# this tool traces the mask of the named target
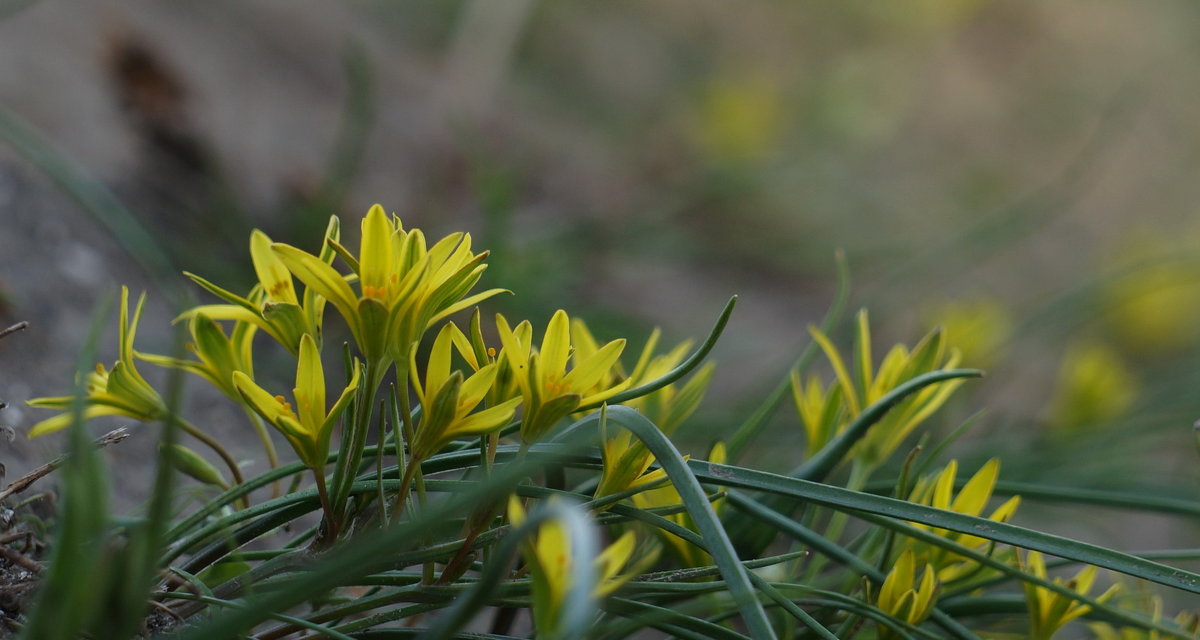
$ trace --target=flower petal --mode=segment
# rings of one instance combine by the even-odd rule
[[[398,272],[393,253],[392,236],[396,231],[381,206],[377,204],[372,207],[361,223],[360,266],[359,273],[363,296],[383,301],[388,300],[389,276]]]
[[[559,308],[553,315],[548,325],[539,350],[539,369],[535,374],[539,381],[543,383],[549,380],[550,376],[564,376],[568,360],[570,356],[570,341],[569,318],[566,312]]]
[[[296,386],[293,391],[297,405],[295,411],[305,429],[316,435],[325,420],[326,414],[325,397],[326,393],[324,375],[320,354],[312,337],[308,333],[301,337],[296,377]]]
[[[271,301],[299,305],[294,286],[293,277],[284,264],[270,249],[272,242],[268,236],[262,231],[256,229],[251,233],[250,246],[250,251],[254,269],[267,297]]]
[[[332,302],[354,330],[356,323],[356,304],[357,298],[344,277],[328,264],[318,258],[292,246],[281,243],[273,243],[271,248],[292,273],[307,286]]]

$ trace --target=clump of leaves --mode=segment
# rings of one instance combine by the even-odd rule
[[[612,639],[657,634],[687,638],[976,638],[1014,632],[1045,639],[1066,627],[1189,639],[1195,630],[1092,590],[1100,568],[1187,593],[1200,593],[1200,575],[1141,557],[1011,524],[1019,503],[998,480],[1000,463],[990,461],[959,486],[957,460],[928,476],[905,446],[928,430],[956,389],[981,372],[957,367],[958,353],[936,328],[911,347],[897,344],[876,364],[866,311],[853,321],[854,345],[845,359],[834,340],[840,302],[764,407],[699,458],[682,455],[675,442],[717,378],[707,356],[724,329],[737,299],[730,300],[705,340],[659,352],[657,329],[633,359],[623,337],[600,341],[584,321],[560,309],[546,321],[484,317],[477,307],[502,289],[475,291],[489,258],[460,233],[433,241],[376,205],[363,217],[357,253],[343,244],[337,217],[312,252],[251,233],[250,252],[258,283],[240,294],[191,274],[190,278],[221,301],[184,310],[192,358],[150,354],[133,347],[143,298],[130,314],[128,291],[121,291],[117,364],[96,369],[89,349],[73,394],[31,402],[60,412],[34,426],[31,436],[67,428],[72,448],[62,474],[65,497],[36,606],[13,618],[26,638],[161,636],[186,639],[241,638],[539,637]],[[113,520],[105,508],[107,486],[102,461],[84,433],[90,416],[113,415],[164,423],[157,479],[148,509],[132,519]],[[176,391],[159,392],[138,371],[155,365],[208,382],[239,406],[260,438],[272,468],[248,479],[220,439],[179,416]],[[805,447],[765,438],[761,427],[791,389],[796,433],[806,434]],[[1193,504],[1090,491],[1085,500],[1114,507],[1155,508],[1190,517],[1200,513]],[[296,360],[291,392],[255,366],[265,349]],[[755,468],[755,447],[794,453],[793,472],[781,475]],[[205,501],[176,503],[176,470],[205,486]],[[353,343],[339,350],[330,346],[325,321],[330,309],[344,320]],[[1051,577],[1042,553],[1079,566],[1072,578]],[[1035,498],[1084,500],[1063,487],[1027,487]],[[214,466],[178,433],[206,445],[226,466]],[[282,434],[293,457],[277,455],[267,428]],[[809,368],[815,354],[823,354],[832,374],[824,377]],[[473,307],[476,313],[461,328],[449,318]]]

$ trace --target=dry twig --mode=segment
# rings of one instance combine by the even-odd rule
[[[25,490],[35,482],[60,467],[68,459],[65,454],[37,468],[9,484],[4,490],[0,491],[0,501]],[[95,446],[102,448],[119,442],[130,436],[126,428],[122,427],[111,431],[102,436],[94,442]]]
[[[21,321],[7,328],[0,330],[0,339],[1,339],[19,331],[23,330],[29,326],[28,321]]]

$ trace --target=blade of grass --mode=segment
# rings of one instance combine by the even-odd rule
[[[86,375],[92,370],[101,331],[112,307],[112,298],[108,297],[102,301],[92,319],[86,340],[79,356],[69,432],[69,454],[61,469],[64,493],[52,549],[52,555],[30,614],[20,634],[22,640],[73,640],[88,629],[99,614],[104,601],[96,596],[106,582],[109,570],[105,547],[109,522],[107,507],[108,479],[102,461],[87,435],[83,418]]]
[[[676,367],[662,376],[656,379],[608,398],[604,401],[581,407],[576,411],[583,412],[598,408],[602,404],[617,405],[623,402],[649,394],[670,384],[685,376],[701,364],[704,359],[715,345],[725,328],[732,313],[738,299],[736,295],[730,298],[723,309],[710,333],[704,341],[692,354]]]
[[[869,514],[942,528],[1082,562],[1192,593],[1200,593],[1200,574],[1142,559],[1129,554],[1088,543],[1009,524],[919,505],[892,498],[851,491],[842,488],[755,470],[701,461],[692,461],[687,464],[697,479],[714,484],[767,492],[836,509],[858,512],[859,518]]]
[[[729,586],[729,590],[747,626],[755,638],[767,639],[776,637],[761,603],[755,595],[747,573],[739,561],[727,534],[698,481],[672,442],[646,417],[634,410],[623,406],[612,406],[607,409],[607,419],[626,428],[645,444],[670,478],[705,541],[709,551]],[[593,413],[570,427],[573,431],[599,421],[599,414]]]
[[[743,422],[729,439],[727,445],[727,455],[730,460],[737,460],[746,447],[759,433],[786,397],[790,388],[790,377],[786,374],[760,406]],[[850,287],[849,270],[844,251],[838,250],[834,256],[837,267],[837,283],[833,301],[820,326],[821,332],[827,334],[840,319],[848,296]],[[797,360],[787,371],[805,371],[817,353],[817,343],[810,338]]]
[[[910,395],[928,386],[953,379],[975,377],[982,377],[983,372],[975,369],[949,369],[929,372],[915,377],[896,387],[860,413],[847,427],[816,454],[790,474],[796,478],[817,481],[824,479],[845,457],[854,445],[866,435],[868,429],[879,421],[894,407]]]

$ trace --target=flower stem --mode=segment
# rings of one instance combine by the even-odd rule
[[[274,470],[278,467],[279,463],[277,451],[264,422],[258,414],[243,405],[255,431],[258,436],[266,454],[270,470]],[[282,488],[280,480],[276,480],[272,485],[272,498],[279,498],[282,494]]]
[[[230,470],[235,486],[243,484],[244,479],[236,462],[230,453],[215,439],[179,416],[173,417],[182,430],[206,445],[218,455]],[[239,500],[244,508],[249,506],[248,496],[244,496]]]
[[[318,538],[323,537],[331,542],[336,540],[340,531],[340,519],[335,517],[332,504],[330,500],[323,469],[313,468],[317,491],[324,513],[324,518],[327,529],[326,535]]]

